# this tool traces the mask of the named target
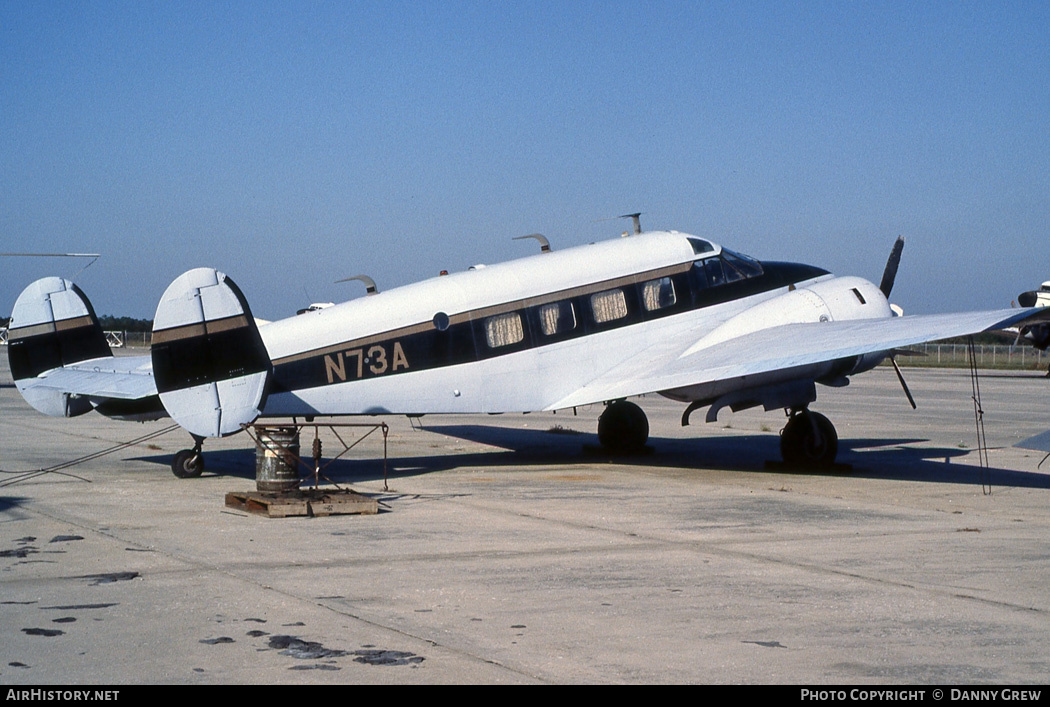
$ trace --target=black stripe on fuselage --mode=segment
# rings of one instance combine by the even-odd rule
[[[763,263],[761,275],[713,286],[708,282],[702,268],[688,262],[673,266],[530,298],[478,309],[452,316],[446,329],[439,330],[429,321],[274,360],[271,393],[285,392],[473,362],[539,347],[699,309],[773,290],[828,274],[824,269],[796,263]],[[486,323],[493,316],[515,313],[520,316],[520,339],[497,347],[490,346]],[[622,290],[626,315],[599,324],[592,310],[592,295],[616,289]],[[556,302],[571,302],[575,317],[575,326],[550,335],[545,334],[541,308]],[[648,312],[643,301],[645,283],[666,277],[672,281],[676,298],[672,304]]]

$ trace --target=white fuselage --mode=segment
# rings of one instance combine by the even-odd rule
[[[893,316],[880,289],[862,278],[833,276],[821,270],[800,265],[768,263],[761,269],[712,243],[676,232],[655,232],[548,253],[435,278],[267,324],[259,329],[275,369],[264,416],[430,413],[491,413],[551,409],[600,373],[614,369],[645,351],[665,345],[684,355],[723,341],[782,324]],[[850,361],[775,372],[748,383],[765,384],[801,377],[819,380],[867,370],[885,355],[881,352]],[[704,400],[725,394],[740,382],[722,381],[662,392],[680,400]],[[713,265],[728,280],[719,284]]]

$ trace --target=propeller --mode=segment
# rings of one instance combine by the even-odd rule
[[[899,235],[893,246],[885,268],[880,287],[883,294],[888,299],[893,287],[899,266],[904,245],[904,238]],[[915,401],[895,359],[895,351],[891,351],[888,356],[908,400],[913,410],[917,408]]]
[[[907,398],[913,409],[917,409],[915,401],[907,385],[900,369],[896,362],[894,354],[891,352],[889,358],[904,391]]]
[[[880,286],[882,292],[888,299],[893,286],[899,265],[904,244],[904,237],[898,236],[891,251],[883,276]]]

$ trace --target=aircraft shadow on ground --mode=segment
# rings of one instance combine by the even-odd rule
[[[739,471],[753,473],[846,475],[859,478],[918,481],[922,482],[1038,488],[1050,488],[1050,473],[992,468],[983,471],[974,465],[951,463],[969,452],[959,448],[914,446],[927,441],[921,438],[846,438],[839,441],[839,464],[829,472],[785,467],[780,461],[779,438],[775,433],[697,437],[688,439],[650,437],[647,453],[624,456],[607,455],[598,446],[596,434],[480,425],[428,425],[425,431],[494,448],[486,451],[460,451],[435,448],[433,454],[409,457],[392,454],[387,461],[386,475],[390,480],[460,468],[519,469],[586,464]],[[340,484],[384,479],[383,459],[368,451],[369,456],[322,461],[324,479]],[[205,451],[206,475],[220,475],[250,479],[255,479],[255,449]],[[136,458],[140,461],[170,466],[171,455],[159,455]],[[306,467],[300,467],[301,476],[306,474]]]
[[[0,496],[0,513],[7,512],[20,506],[28,500],[23,497],[13,496]]]

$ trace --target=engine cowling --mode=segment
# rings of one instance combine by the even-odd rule
[[[1027,326],[1022,328],[1022,335],[1036,348],[1040,350],[1046,350],[1050,345],[1050,324],[1046,323],[1041,323]]]

